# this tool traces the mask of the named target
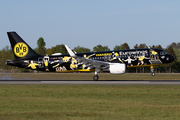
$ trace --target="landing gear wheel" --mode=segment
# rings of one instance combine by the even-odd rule
[[[151,75],[154,76],[155,76],[155,74],[153,66],[151,66]]]
[[[151,75],[154,76],[155,76],[155,72],[151,72]]]
[[[98,81],[99,77],[98,75],[95,75],[93,78],[94,81]]]

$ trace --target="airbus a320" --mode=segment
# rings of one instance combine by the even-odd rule
[[[53,72],[82,72],[80,71],[86,72],[95,71],[95,76],[94,74],[93,80],[97,80],[99,79],[98,72],[103,71],[109,72],[112,74],[123,74],[126,72],[126,68],[131,67],[150,67],[151,71],[151,75],[154,76],[155,74],[153,66],[155,66],[169,63],[173,62],[175,58],[164,50],[152,48],[140,49],[118,50],[111,51],[95,52],[80,53],[76,53],[72,50],[66,45],[65,46],[69,54],[64,54],[56,53],[52,55],[48,55],[44,56],[37,54],[19,35],[15,32],[7,32],[15,58],[15,60],[9,60],[5,63],[8,65],[29,69],[42,71]]]

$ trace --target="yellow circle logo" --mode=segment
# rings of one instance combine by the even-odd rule
[[[14,47],[14,52],[16,56],[21,57],[25,57],[28,53],[28,46],[24,43],[21,42],[17,43]]]

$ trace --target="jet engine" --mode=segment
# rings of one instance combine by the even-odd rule
[[[111,74],[124,74],[126,70],[126,65],[123,63],[111,63],[109,67],[109,70]]]

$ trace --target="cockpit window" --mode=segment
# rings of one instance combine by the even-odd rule
[[[169,54],[165,51],[162,51],[161,50],[160,55],[162,55]]]

